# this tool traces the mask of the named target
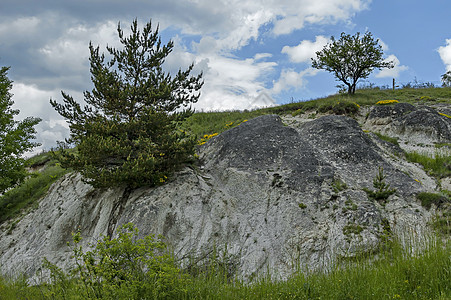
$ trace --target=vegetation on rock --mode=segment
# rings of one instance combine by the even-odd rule
[[[396,189],[390,189],[390,184],[386,183],[385,181],[386,175],[385,175],[382,167],[379,167],[378,173],[376,176],[373,180],[373,187],[376,189],[373,191],[369,189],[365,188],[363,190],[367,193],[368,197],[374,200],[381,202],[382,204],[386,203],[388,197],[396,192]]]

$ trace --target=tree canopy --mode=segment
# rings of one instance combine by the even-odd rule
[[[10,91],[12,87],[12,81],[6,76],[10,67],[2,67],[0,70],[0,194],[4,192],[11,187],[22,182],[28,174],[25,168],[25,162],[23,154],[39,144],[32,141],[35,137],[36,132],[34,126],[38,124],[41,120],[39,118],[29,117],[21,121],[14,120],[14,116],[19,115],[19,110],[12,109],[13,102],[12,95]]]
[[[394,68],[394,63],[390,61],[384,61],[383,56],[383,51],[378,39],[374,39],[371,33],[367,31],[362,37],[359,32],[352,36],[343,32],[337,41],[332,35],[330,42],[320,51],[316,52],[316,58],[312,58],[312,67],[319,69],[323,69],[334,74],[337,80],[342,81],[348,88],[348,94],[354,94],[358,80],[366,78],[370,75],[374,68]]]
[[[184,71],[180,70],[174,76],[163,70],[163,63],[172,50],[173,42],[162,45],[158,27],[154,31],[150,20],[142,30],[138,29],[138,21],[133,20],[130,36],[125,36],[120,24],[117,29],[122,49],[107,47],[108,58],[90,43],[90,67],[91,77],[94,87],[91,92],[84,92],[85,107],[78,103],[69,95],[62,92],[64,104],[60,104],[51,99],[51,105],[68,121],[70,128],[70,138],[60,144],[58,157],[63,167],[70,167],[82,174],[85,181],[96,187],[127,186],[133,188],[141,186],[154,186],[164,183],[168,178],[175,171],[194,154],[195,138],[178,129],[178,125],[193,113],[190,104],[197,102],[200,95],[199,91],[202,85],[202,73],[196,76],[190,75],[194,67],[193,63]],[[75,146],[75,151],[66,151],[69,146]]]
[[[449,71],[447,72],[441,76],[442,86],[445,87],[451,87],[451,71]]]

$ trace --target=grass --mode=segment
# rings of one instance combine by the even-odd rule
[[[218,264],[211,264],[208,270],[195,276],[188,274],[189,279],[184,281],[184,286],[179,295],[170,299],[451,299],[451,285],[449,279],[451,275],[451,245],[439,239],[431,239],[422,252],[404,249],[397,243],[389,243],[385,250],[379,254],[377,259],[369,254],[365,254],[353,260],[344,260],[328,272],[299,272],[283,281],[273,279],[269,276],[258,279],[251,283],[247,283],[239,280],[230,280]],[[63,299],[62,294],[65,299],[80,299],[80,289],[86,288],[76,280],[64,281],[64,285],[52,285],[29,286],[23,278],[16,280],[10,280],[4,277],[0,277],[0,299]],[[148,299],[159,299],[158,295],[153,298],[150,294]]]
[[[341,105],[337,106],[337,103],[345,103],[346,107],[354,108],[354,103],[362,106],[375,105],[378,101],[390,99],[391,100],[397,100],[400,102],[430,104],[441,102],[451,103],[451,88],[406,88],[393,90],[376,88],[366,89],[358,89],[354,95],[342,94],[337,94],[313,100],[295,102],[274,107],[253,110],[214,112],[198,112],[185,121],[182,128],[200,137],[206,134],[220,133],[230,128],[227,124],[233,123],[235,126],[244,120],[248,120],[264,114],[291,114],[295,115],[309,111],[323,112],[330,111],[333,113],[333,108],[341,108]],[[344,113],[341,109],[336,113]],[[356,111],[350,110],[351,115]]]
[[[416,197],[420,200],[422,206],[429,210],[430,209],[432,204],[439,208],[450,202],[449,198],[441,194],[435,193],[422,192],[416,195]]]
[[[52,183],[69,171],[61,168],[49,153],[43,153],[27,160],[27,165],[31,168],[45,167],[39,172],[30,173],[30,177],[22,184],[8,191],[0,197],[0,224],[10,219],[17,217],[23,211],[37,203],[38,200],[45,195]]]
[[[421,164],[428,173],[433,176],[440,178],[446,177],[451,175],[451,156],[449,156],[438,153],[433,157],[423,154],[416,152],[406,153],[406,158],[408,161]]]
[[[398,139],[398,138],[388,136],[375,132],[374,134],[382,140],[388,142],[397,146],[399,146]]]

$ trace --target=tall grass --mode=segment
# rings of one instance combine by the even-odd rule
[[[269,278],[265,278],[251,284],[240,282],[230,283],[220,282],[219,286],[216,279],[195,282],[191,287],[188,298],[205,299],[451,299],[451,285],[449,281],[451,274],[451,246],[436,240],[421,254],[413,256],[396,244],[388,251],[380,254],[380,259],[376,260],[363,256],[353,261],[337,265],[333,270],[327,273],[319,272],[307,275],[300,273],[293,276],[286,281],[274,281]]]
[[[428,173],[433,176],[440,178],[446,177],[451,175],[451,156],[444,154],[438,153],[433,157],[423,154],[416,152],[412,152],[410,153],[406,153],[406,158],[408,161],[417,163],[421,164]]]
[[[439,239],[431,239],[421,252],[402,248],[399,243],[390,244],[384,251],[378,253],[378,258],[367,254],[350,261],[346,259],[327,272],[298,273],[284,281],[274,281],[269,276],[249,283],[237,280],[230,280],[223,270],[214,265],[202,273],[185,280],[185,284],[179,295],[170,299],[451,299],[451,245]],[[57,291],[64,291],[65,299],[79,299],[80,289],[85,288],[78,281],[65,281],[63,286],[53,285],[27,286],[24,280],[11,281],[0,277],[0,299],[45,299],[49,297],[55,299],[62,299]],[[148,299],[165,299],[154,295],[149,295]]]

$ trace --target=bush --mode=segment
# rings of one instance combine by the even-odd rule
[[[153,236],[147,236],[142,239],[138,239],[138,229],[130,223],[119,228],[117,238],[104,237],[100,240],[92,251],[84,252],[79,244],[81,240],[80,233],[73,234],[75,267],[67,273],[70,277],[68,281],[68,275],[47,261],[44,266],[50,270],[54,281],[52,286],[59,289],[47,291],[58,298],[65,298],[67,290],[59,288],[75,280],[78,284],[80,295],[83,299],[99,298],[104,299],[171,299],[183,296],[184,292],[183,286],[187,284],[188,278],[176,267],[173,257],[168,254],[167,246],[161,239],[155,240]]]
[[[341,115],[348,115],[352,116],[358,112],[360,107],[357,103],[353,102],[343,101],[337,101],[339,102],[331,103],[326,103],[318,107],[318,112],[323,113],[330,112],[334,114]]]

